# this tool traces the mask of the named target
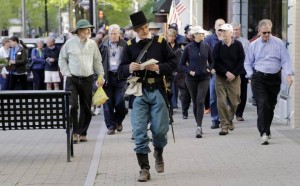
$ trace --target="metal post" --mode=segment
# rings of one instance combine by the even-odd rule
[[[25,0],[22,0],[22,26],[21,37],[24,38],[25,36],[26,30],[25,15],[26,15],[25,12],[26,11],[25,4]]]
[[[89,0],[89,20],[92,25],[93,23],[93,0]]]
[[[48,36],[48,18],[47,5],[47,0],[45,0],[45,35]]]
[[[97,29],[98,28],[97,21],[97,1],[95,0],[93,0],[93,23],[90,23],[94,25],[96,29],[95,30],[95,32],[99,31]]]

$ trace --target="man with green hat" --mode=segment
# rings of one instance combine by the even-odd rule
[[[59,64],[60,70],[62,74],[66,79],[65,85],[65,89],[72,92],[70,101],[71,107],[71,116],[73,127],[73,142],[78,144],[78,138],[80,142],[87,142],[87,132],[92,116],[90,109],[92,101],[93,75],[96,74],[100,77],[97,82],[97,86],[102,86],[104,83],[103,75],[104,77],[104,72],[102,64],[102,59],[98,47],[94,41],[90,39],[91,35],[91,28],[95,28],[87,20],[82,19],[77,22],[76,29],[72,33],[75,35],[69,39],[62,48],[60,52],[59,59]],[[80,108],[79,119],[78,118],[78,108]],[[78,98],[79,100],[80,106],[78,106]]]

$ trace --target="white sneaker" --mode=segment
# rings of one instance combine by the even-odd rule
[[[262,138],[261,138],[263,142],[262,145],[268,145],[269,144],[268,140],[270,138],[265,134],[263,134]]]
[[[94,114],[97,115],[101,114],[100,113],[100,108],[96,107],[95,111],[94,109]]]

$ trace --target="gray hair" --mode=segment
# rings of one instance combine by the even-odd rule
[[[241,24],[236,22],[232,22],[231,25],[232,27],[237,28],[241,28]]]
[[[38,38],[36,43],[40,43],[44,44],[44,40],[42,38]]]
[[[112,30],[116,29],[119,34],[120,32],[120,26],[116,24],[111,24],[113,25],[110,25],[108,29],[108,33],[111,33]]]
[[[258,28],[261,28],[263,26],[270,26],[272,29],[272,24],[271,20],[267,19],[264,19],[260,21],[258,25]]]
[[[51,41],[51,42],[55,43],[55,38],[51,36],[50,35],[47,39],[47,41]]]
[[[9,38],[3,38],[2,41],[2,45],[4,45],[9,42]]]

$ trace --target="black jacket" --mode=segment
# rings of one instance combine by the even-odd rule
[[[107,40],[100,44],[99,48],[101,55],[102,59],[102,63],[104,70],[105,73],[104,78],[106,82],[107,83],[109,79],[109,64],[110,58],[109,60],[110,53],[109,40]],[[121,53],[120,59],[122,59],[122,53],[124,48],[126,44],[126,41],[122,39],[120,39],[118,45],[120,49],[120,55]],[[123,78],[118,75],[119,80],[124,80],[128,78]]]
[[[212,53],[208,44],[203,41],[197,44],[194,40],[193,42],[186,46],[184,49],[180,62],[180,68],[182,68],[186,74],[186,76],[188,80],[199,80],[208,79],[210,78],[210,74],[211,73],[207,72],[207,68],[211,70],[214,66],[214,59],[213,61]],[[190,71],[195,71],[195,75],[194,76],[190,75]]]
[[[236,40],[233,40],[233,42],[229,47],[225,44],[223,44],[223,41],[219,41],[215,46],[213,50],[213,55],[215,63],[215,69],[217,74],[226,77],[227,70],[228,71],[232,73],[236,76],[238,76],[242,74],[244,70],[244,63],[245,55],[243,47],[240,41]]]
[[[153,41],[151,45],[148,49],[141,61],[141,63],[153,58],[159,61],[157,64],[159,65],[159,73],[154,72],[150,71],[142,70],[134,72],[135,76],[143,78],[156,78],[166,76],[172,76],[172,72],[176,69],[176,57],[174,53],[168,44],[165,39],[160,39],[159,36],[154,36]],[[129,71],[129,67],[130,63],[136,61],[139,54],[142,50],[146,44],[141,43],[137,43],[135,38],[128,41],[124,49],[122,57],[121,63],[118,70],[119,74],[122,78],[127,78],[131,75]]]

